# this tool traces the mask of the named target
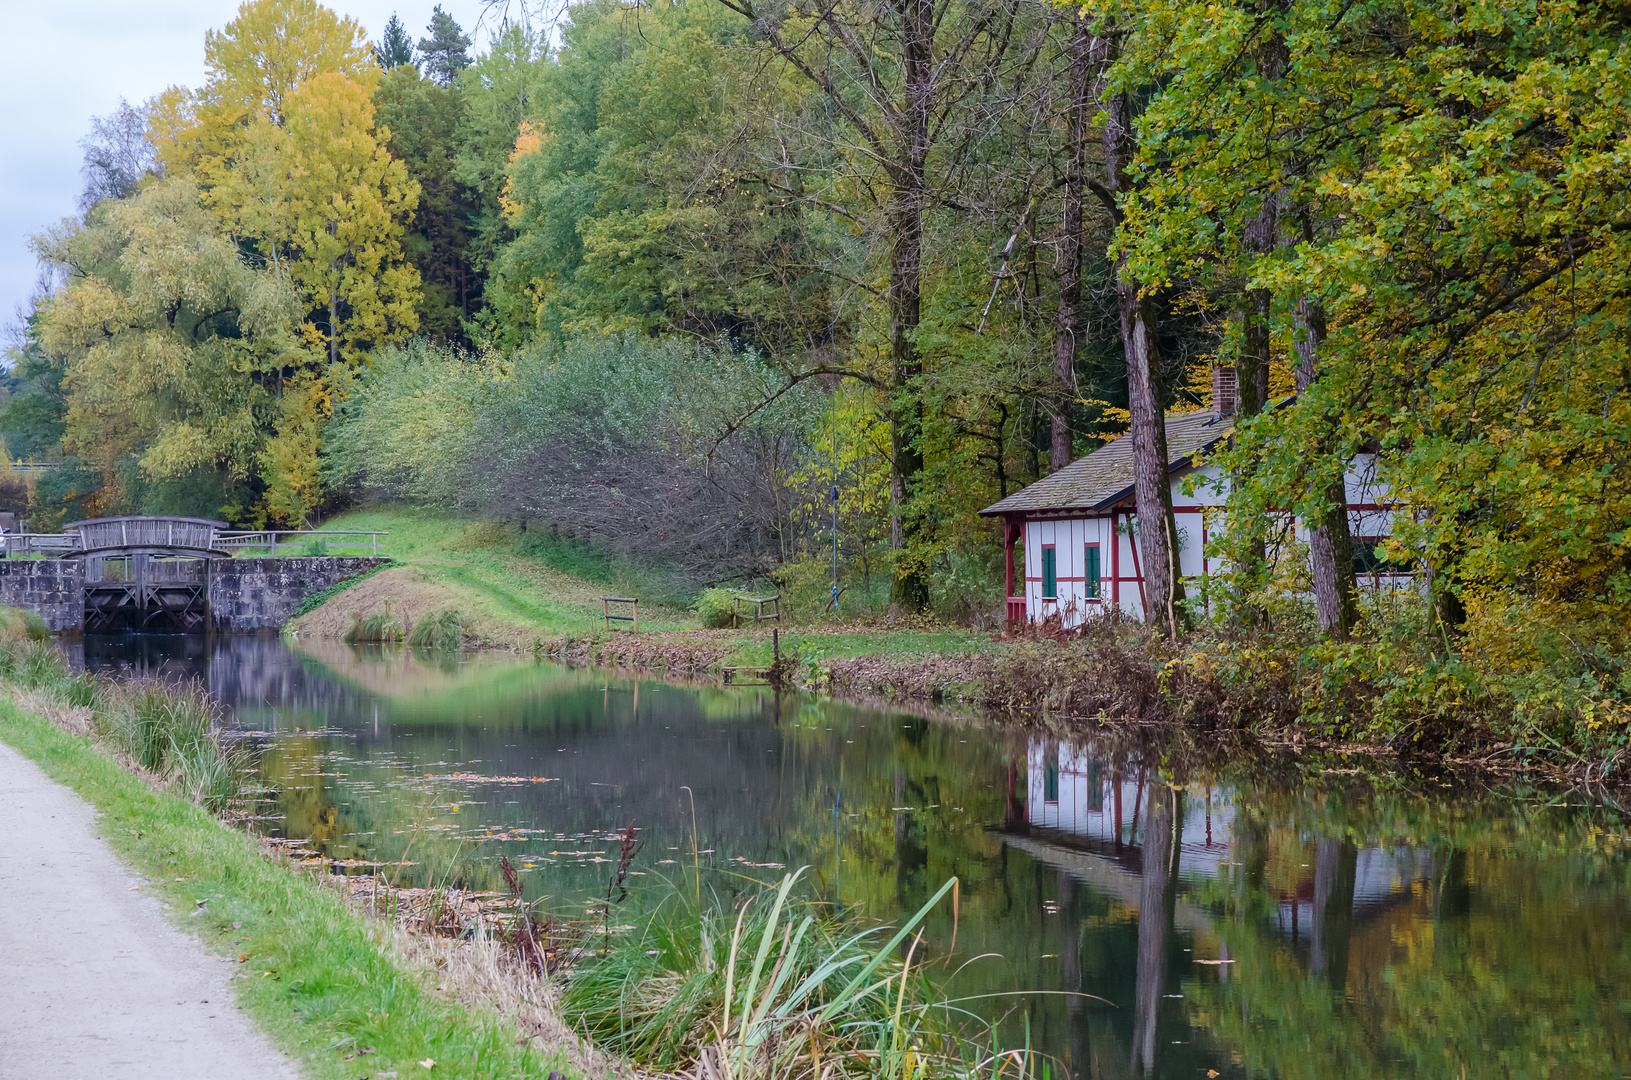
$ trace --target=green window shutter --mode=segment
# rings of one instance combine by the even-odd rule
[[[1056,554],[1055,547],[1043,547],[1042,552],[1042,598],[1052,599],[1057,597]]]
[[[1099,547],[1095,545],[1088,545],[1085,549],[1084,567],[1085,571],[1085,596],[1090,599],[1100,597],[1100,578]]]

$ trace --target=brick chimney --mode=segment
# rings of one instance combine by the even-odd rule
[[[1211,372],[1212,380],[1212,410],[1219,418],[1227,418],[1235,415],[1238,405],[1237,376],[1236,371],[1231,367],[1214,367]]]

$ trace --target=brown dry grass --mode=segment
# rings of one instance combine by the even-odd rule
[[[26,689],[5,683],[3,690],[8,695],[20,710],[40,716],[74,735],[89,738],[95,734],[91,707],[67,704],[54,695],[40,689]]]
[[[540,979],[521,964],[490,935],[478,934],[469,939],[434,936],[414,931],[398,923],[393,927],[392,950],[407,967],[430,974],[438,991],[467,1009],[489,1009],[512,1019],[529,1038],[533,1048],[542,1052],[559,1050],[570,1075],[589,1077],[631,1077],[639,1074],[629,1066],[603,1054],[559,1018],[554,1005],[560,989],[557,981]]]
[[[450,936],[427,932],[412,903],[425,904],[432,889],[392,889],[379,878],[343,876],[327,873],[328,860],[307,861],[301,842],[261,838],[261,854],[337,893],[347,906],[375,928],[393,956],[404,968],[421,976],[435,992],[467,1010],[494,1013],[514,1023],[527,1043],[541,1053],[559,1052],[568,1074],[594,1079],[638,1080],[645,1075],[625,1062],[598,1051],[593,1044],[560,1019],[555,1006],[562,987],[556,978],[540,978],[489,932]],[[397,895],[410,902],[399,907],[383,895]],[[397,910],[396,916],[383,913],[387,908]]]

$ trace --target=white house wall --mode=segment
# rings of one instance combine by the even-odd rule
[[[1069,628],[1114,606],[1137,619],[1144,616],[1142,569],[1136,543],[1136,518],[1124,512],[1099,516],[1026,520],[1023,528],[1025,614],[1032,622],[1056,616]],[[1219,559],[1206,555],[1205,548],[1223,524],[1229,481],[1216,466],[1207,465],[1172,478],[1174,510],[1180,538],[1179,564],[1188,594],[1196,597],[1208,594],[1212,580],[1226,567]],[[1349,503],[1350,530],[1356,540],[1375,540],[1390,535],[1392,511],[1386,509],[1387,487],[1375,478],[1375,455],[1356,455],[1344,479]],[[1099,544],[1101,583],[1098,599],[1085,596],[1085,546]],[[1052,545],[1056,550],[1057,598],[1042,597],[1042,548]],[[1415,580],[1409,575],[1366,575],[1360,585],[1383,589],[1409,587]],[[1307,543],[1306,529],[1299,523],[1293,532],[1297,542]]]
[[[1025,594],[1028,617],[1034,620],[1058,615],[1065,626],[1075,626],[1091,615],[1101,613],[1114,599],[1113,568],[1119,565],[1122,577],[1129,579],[1121,584],[1123,606],[1128,591],[1137,592],[1136,557],[1130,536],[1115,534],[1109,516],[1101,517],[1026,521],[1024,533]],[[1086,594],[1086,546],[1095,543],[1100,549],[1100,597],[1090,599]],[[1053,545],[1056,553],[1057,597],[1043,598],[1042,548]]]

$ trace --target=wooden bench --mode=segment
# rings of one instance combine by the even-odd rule
[[[609,630],[611,621],[627,621],[632,623],[632,632],[638,632],[638,598],[603,597],[603,617],[605,625]],[[612,604],[630,605],[631,614],[614,614],[609,611]]]
[[[779,624],[779,594],[767,597],[734,596],[733,621],[734,629],[742,618],[752,619],[756,623],[763,620],[776,620]],[[751,615],[743,615],[742,610],[743,603],[755,604],[755,612]],[[772,606],[772,611],[766,615],[764,609],[767,604]]]

